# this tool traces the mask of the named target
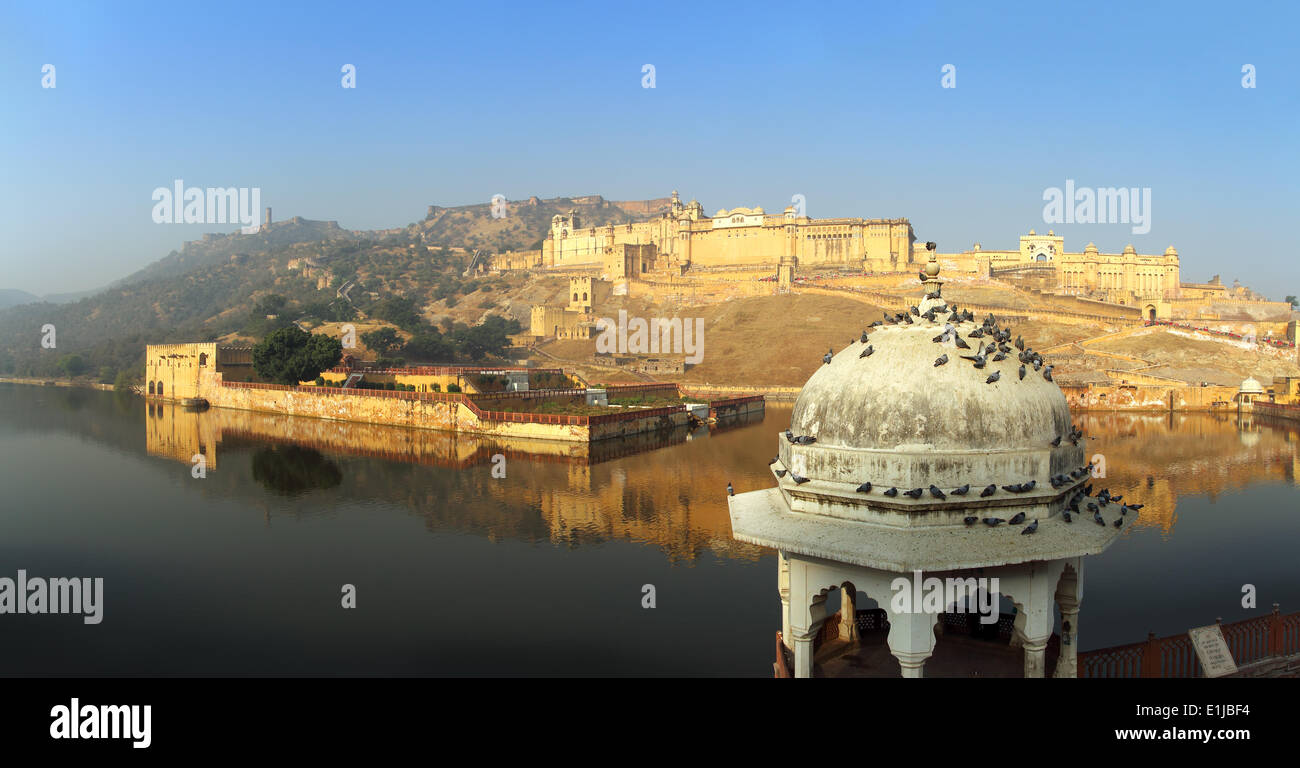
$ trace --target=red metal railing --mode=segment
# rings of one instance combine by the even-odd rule
[[[1149,632],[1147,641],[1078,653],[1078,673],[1080,678],[1173,677],[1200,677],[1202,672],[1189,636],[1184,634],[1160,638]],[[1219,626],[1234,660],[1239,665],[1247,665],[1270,658],[1300,653],[1300,613],[1282,616],[1276,603],[1270,614]]]

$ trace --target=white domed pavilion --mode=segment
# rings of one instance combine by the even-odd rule
[[[906,313],[887,317],[836,354],[807,380],[794,406],[789,432],[777,436],[778,454],[771,466],[777,486],[729,498],[734,538],[778,550],[783,642],[793,653],[795,677],[813,677],[817,639],[827,619],[826,595],[841,590],[839,639],[852,643],[857,638],[855,605],[862,594],[878,602],[888,623],[887,647],[905,677],[920,677],[936,646],[936,624],[953,603],[901,610],[893,603],[900,579],[981,580],[1016,605],[1012,643],[1022,647],[1024,677],[1046,675],[1046,648],[1054,627],[1053,602],[1061,609],[1062,627],[1055,677],[1076,677],[1077,633],[1085,556],[1103,552],[1138,514],[1106,499],[1090,496],[1091,473],[1065,398],[1041,358],[993,318],[976,318],[945,303],[932,252],[923,299]]]

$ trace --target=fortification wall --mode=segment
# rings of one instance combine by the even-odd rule
[[[1206,411],[1224,409],[1235,409],[1236,405],[1231,401],[1237,392],[1236,387],[1176,385],[1064,385],[1060,386],[1072,410],[1093,411]]]

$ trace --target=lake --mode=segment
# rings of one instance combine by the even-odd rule
[[[103,577],[103,621],[87,626],[78,615],[0,615],[0,675],[688,675],[771,676],[774,633],[781,627],[775,552],[732,540],[724,488],[730,481],[738,493],[774,485],[767,466],[791,412],[777,403],[749,421],[586,446],[495,441],[453,434],[214,409],[199,413],[106,391],[0,384],[0,577]],[[1277,601],[1285,612],[1300,610],[1300,494],[1296,486],[1298,425],[1230,414],[1082,414],[1089,455],[1103,455],[1108,476],[1096,484],[1146,504],[1138,521],[1105,554],[1087,559],[1079,641],[1084,650],[1184,632],[1191,627],[1263,614]],[[1242,588],[1257,589],[1258,608],[1242,608]],[[353,585],[356,608],[342,607],[344,585]],[[644,586],[653,585],[654,608],[643,608]],[[194,455],[203,455],[204,477],[195,477]]]

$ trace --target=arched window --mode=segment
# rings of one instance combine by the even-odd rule
[[[157,394],[160,396],[164,394],[164,387],[163,382],[159,381],[157,383]]]
[[[582,299],[584,302],[588,300],[588,295],[585,291],[582,295]]]
[[[148,392],[150,395],[154,395],[156,391],[155,384],[154,380],[150,380],[148,386]]]
[[[573,301],[578,301],[578,293],[575,292],[573,296]]]
[[[202,352],[199,356],[199,366],[206,366],[207,360],[207,354]]]

